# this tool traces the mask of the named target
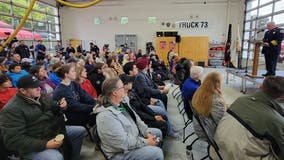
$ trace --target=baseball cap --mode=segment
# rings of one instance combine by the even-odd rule
[[[123,83],[124,85],[128,83],[133,83],[135,79],[135,77],[134,76],[130,76],[126,74],[123,74],[119,75],[119,77]]]
[[[21,77],[18,82],[17,84],[17,88],[37,88],[39,87],[41,83],[35,76],[31,75],[26,75],[22,77]]]

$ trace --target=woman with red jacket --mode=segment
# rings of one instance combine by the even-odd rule
[[[8,103],[9,100],[17,93],[17,89],[16,88],[12,88],[11,89],[12,85],[10,78],[6,75],[4,74],[0,74],[0,110],[2,110],[2,109],[6,103]]]
[[[87,72],[85,68],[81,66],[75,68],[76,74],[76,79],[75,81],[80,84],[81,88],[83,89],[90,95],[95,99],[97,99],[97,92],[94,87],[93,87],[91,83],[87,78]]]

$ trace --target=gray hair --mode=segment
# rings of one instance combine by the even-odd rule
[[[197,79],[202,76],[204,69],[203,67],[197,66],[192,66],[190,69],[190,77],[193,79]]]
[[[98,101],[99,106],[103,106],[108,103],[108,99],[109,100],[112,93],[116,88],[117,90],[117,85],[119,81],[121,81],[119,77],[117,75],[116,77],[112,77],[105,80],[102,85],[102,92],[98,98],[98,99],[97,103]],[[107,107],[106,105],[105,107]]]
[[[275,99],[279,98],[283,96],[284,96],[284,77],[278,76],[269,76],[265,78],[262,85],[262,91],[271,97]]]

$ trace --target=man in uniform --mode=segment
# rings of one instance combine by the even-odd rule
[[[284,112],[283,108],[284,94],[284,77],[278,76],[267,76],[260,88],[260,92],[257,92],[252,95],[238,98],[229,108],[220,121],[216,130],[214,138],[219,148],[219,152],[222,156],[223,159],[234,160],[255,160],[259,159],[266,160],[284,159]],[[214,153],[215,152],[210,152],[210,156],[214,159],[218,159]]]
[[[269,22],[268,21],[267,26],[268,31],[266,31],[263,40],[263,46],[262,53],[264,54],[266,66],[267,73],[263,74],[263,76],[275,75],[276,70],[277,60],[279,56],[281,49],[281,42],[283,39],[283,35],[284,31],[277,27],[276,26],[274,22]]]

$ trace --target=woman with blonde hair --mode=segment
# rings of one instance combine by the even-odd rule
[[[216,72],[210,72],[206,77],[203,82],[194,94],[192,100],[192,106],[195,111],[199,116],[200,120],[206,124],[204,127],[209,137],[209,138],[213,138],[215,133],[216,128],[219,122],[223,116],[226,109],[226,106],[224,98],[223,98],[221,89],[222,77],[220,73]],[[193,121],[193,125],[196,133],[200,139],[207,141],[205,134],[201,128],[201,127],[194,117]]]
[[[118,74],[116,75],[124,74],[123,68],[122,67],[119,63],[118,60],[118,56],[115,54],[110,54],[108,59],[106,63],[107,63],[108,67],[115,69],[113,70]]]

